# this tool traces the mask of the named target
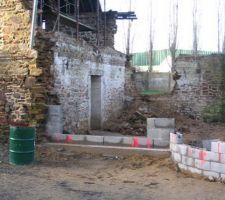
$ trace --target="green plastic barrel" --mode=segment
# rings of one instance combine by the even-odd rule
[[[9,162],[12,164],[19,165],[23,165],[30,164],[34,161],[35,143],[35,128],[31,127],[10,127],[9,147]]]

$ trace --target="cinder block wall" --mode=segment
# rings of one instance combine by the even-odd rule
[[[211,151],[208,151],[204,149],[201,149],[184,144],[179,144],[179,140],[177,135],[171,132],[170,137],[170,142],[171,156],[174,162],[178,164],[179,168],[183,171],[188,171],[192,173],[197,174],[213,179],[213,178],[219,181],[224,181],[225,179],[225,142],[219,142],[221,141],[211,143]]]

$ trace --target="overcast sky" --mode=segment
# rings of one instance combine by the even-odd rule
[[[199,43],[202,50],[206,50],[217,51],[217,0],[197,0],[200,8],[200,19],[201,23],[200,28],[200,35],[201,35]],[[132,52],[139,52],[148,50],[149,46],[149,20],[150,0],[132,0],[132,9],[136,14],[139,19],[132,22]],[[155,40],[154,49],[168,49],[168,37],[169,17],[168,8],[169,4],[169,0],[153,0],[153,9],[155,25]],[[192,0],[179,0],[180,5],[179,10],[179,28],[178,47],[182,49],[192,49]],[[115,37],[116,43],[115,48],[121,51],[125,51],[125,47],[127,24],[128,24],[127,20],[118,20],[117,23],[118,27],[118,31]],[[129,11],[129,0],[106,0],[106,10]],[[103,6],[104,0],[101,0]]]

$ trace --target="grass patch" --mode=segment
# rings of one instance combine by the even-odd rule
[[[145,90],[140,93],[142,95],[161,95],[169,93],[168,92],[157,90]]]

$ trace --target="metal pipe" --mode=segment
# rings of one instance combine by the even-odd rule
[[[104,0],[104,46],[106,46],[106,0]]]
[[[33,8],[32,19],[31,30],[30,45],[31,50],[34,46],[34,38],[35,30],[37,22],[37,12],[38,4],[38,0],[34,0],[33,3]]]

